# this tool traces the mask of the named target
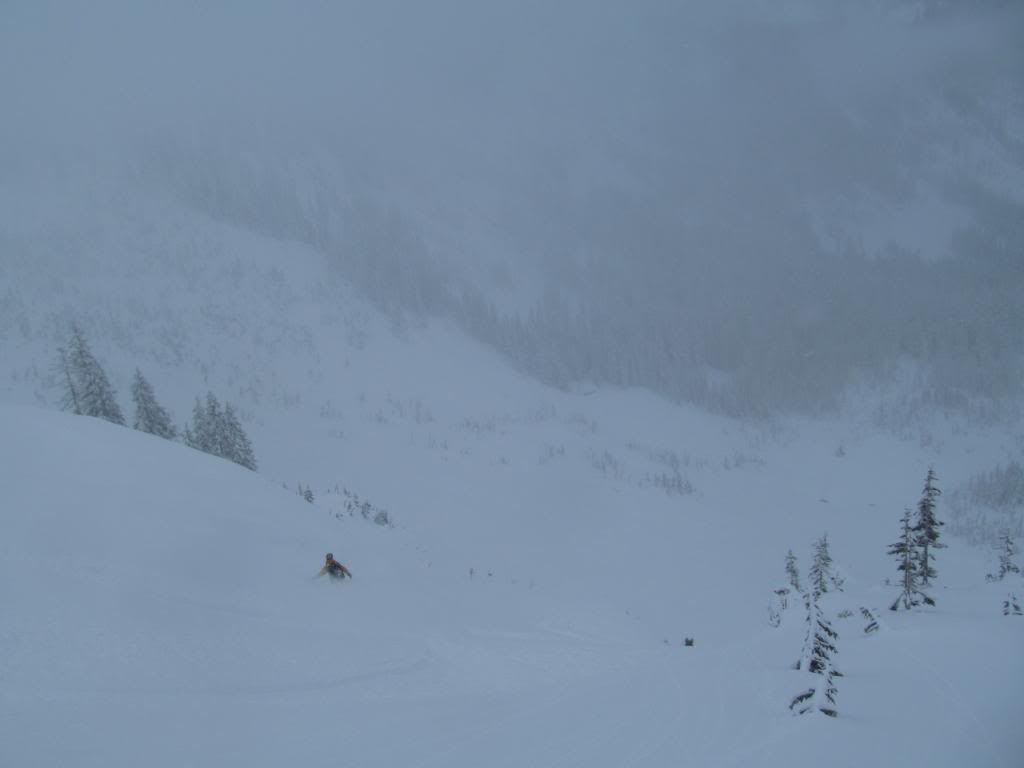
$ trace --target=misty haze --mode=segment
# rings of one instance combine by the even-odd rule
[[[1024,611],[1024,5],[1014,0],[563,0],[58,2],[7,0],[0,8],[0,766],[84,765],[635,766],[1015,766],[1024,754]]]

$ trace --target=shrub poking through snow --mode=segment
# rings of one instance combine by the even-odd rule
[[[342,492],[345,499],[345,511],[351,516],[358,512],[365,519],[383,527],[390,527],[392,523],[389,513],[385,510],[374,505],[368,501],[362,499],[357,495],[345,488]]]
[[[879,630],[879,625],[877,617],[872,610],[865,607],[861,607],[860,611],[866,622],[864,629],[864,634],[871,635]]]

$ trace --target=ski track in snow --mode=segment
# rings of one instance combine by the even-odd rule
[[[632,767],[644,765],[658,753],[669,749],[676,743],[684,729],[680,727],[686,717],[687,701],[678,671],[678,661],[666,655],[660,667],[661,675],[656,675],[655,680],[662,683],[666,680],[671,683],[671,694],[666,701],[661,702],[648,712],[649,717],[655,710],[660,717],[650,717],[650,721],[658,724],[645,739],[636,739],[637,745],[623,756],[621,765]],[[666,709],[670,714],[665,716]],[[659,672],[656,666],[654,672]]]
[[[897,652],[903,657],[907,668],[915,671],[918,678],[922,678],[942,703],[956,712],[957,717],[951,719],[962,732],[969,733],[971,741],[981,740],[987,758],[994,761],[992,764],[1001,768],[1014,768],[1003,760],[1001,752],[996,745],[997,740],[989,725],[979,717],[965,695],[954,684],[948,680],[943,672],[928,661],[920,654],[913,654],[901,645],[896,647]]]
[[[556,709],[575,694],[571,688],[565,687],[560,693],[548,697],[541,702],[532,701],[515,709],[511,714],[502,717],[474,730],[471,734],[448,742],[443,749],[410,764],[410,768],[430,768],[430,766],[447,766],[460,763],[452,760],[461,753],[469,752],[471,748],[486,746],[496,734],[511,733],[520,733],[522,725]]]
[[[688,687],[685,668],[698,668],[704,658],[684,656],[690,649],[657,647],[648,649],[603,644],[599,647],[606,659],[609,652],[616,651],[617,669],[601,677],[587,677],[569,682],[539,701],[535,700],[464,735],[449,740],[443,749],[410,764],[415,768],[470,764],[486,758],[489,766],[536,764],[566,766],[614,765],[628,768],[655,767],[686,759],[700,765],[713,765],[732,735],[725,726],[725,699],[718,686],[706,687],[703,675],[692,676]],[[513,755],[494,755],[497,745],[520,741],[524,733],[530,734]],[[720,651],[713,665],[716,671],[710,678],[720,680],[729,651]],[[561,652],[570,655],[596,650],[594,646],[561,647]]]
[[[153,696],[172,697],[210,697],[226,698],[271,697],[328,691],[352,685],[356,683],[416,673],[429,667],[430,661],[425,657],[419,659],[390,661],[366,670],[346,676],[332,677],[323,680],[252,685],[178,687],[164,686],[134,687],[125,686],[109,687],[98,686],[81,687],[65,687],[60,690],[65,693],[113,695],[123,697]]]

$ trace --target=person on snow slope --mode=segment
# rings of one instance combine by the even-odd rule
[[[335,560],[332,553],[326,553],[325,564],[318,573],[317,578],[327,575],[334,579],[341,580],[345,578],[352,578],[352,573],[342,564]]]

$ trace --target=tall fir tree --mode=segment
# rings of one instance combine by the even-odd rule
[[[939,529],[945,524],[938,520],[935,513],[937,497],[942,494],[935,484],[937,478],[932,468],[929,468],[921,498],[918,503],[916,518],[913,528],[916,540],[916,553],[918,575],[922,586],[928,587],[937,574],[931,563],[935,560],[932,550],[947,546],[939,542],[940,534]]]
[[[233,407],[230,403],[226,403],[223,413],[223,440],[226,453],[225,457],[250,470],[256,471],[257,465],[251,442],[244,431]]]
[[[207,452],[227,459],[227,446],[223,413],[220,403],[212,392],[208,392],[206,397],[204,422],[208,428],[206,436],[208,448]]]
[[[196,397],[193,407],[192,423],[185,430],[185,443],[196,450],[208,453],[213,453],[214,440],[213,433],[215,426],[208,417],[208,411],[202,400]]]
[[[829,550],[827,533],[814,544],[815,549],[811,566],[808,572],[808,589],[813,591],[817,597],[830,591],[841,587],[841,582],[835,574],[833,568],[833,562]]]
[[[917,549],[917,539],[911,521],[911,510],[907,507],[901,520],[901,536],[888,550],[888,554],[895,557],[898,563],[897,570],[901,572],[901,592],[889,609],[897,612],[901,604],[904,609],[909,610],[921,604],[934,605],[934,601],[922,591],[919,570],[919,559]]]
[[[789,583],[795,592],[799,594],[803,591],[800,584],[799,573],[797,565],[797,559],[791,549],[789,549],[785,561],[785,570]]]
[[[137,367],[132,387],[132,395],[135,406],[135,413],[133,423],[135,429],[170,440],[176,440],[177,432],[166,409],[157,402],[153,388]]]
[[[72,335],[67,349],[59,348],[59,361],[64,389],[62,400],[62,407],[78,415],[85,415],[100,418],[122,426],[126,425],[125,419],[116,399],[116,393],[101,365],[92,353],[87,340],[77,325],[72,327]]]

